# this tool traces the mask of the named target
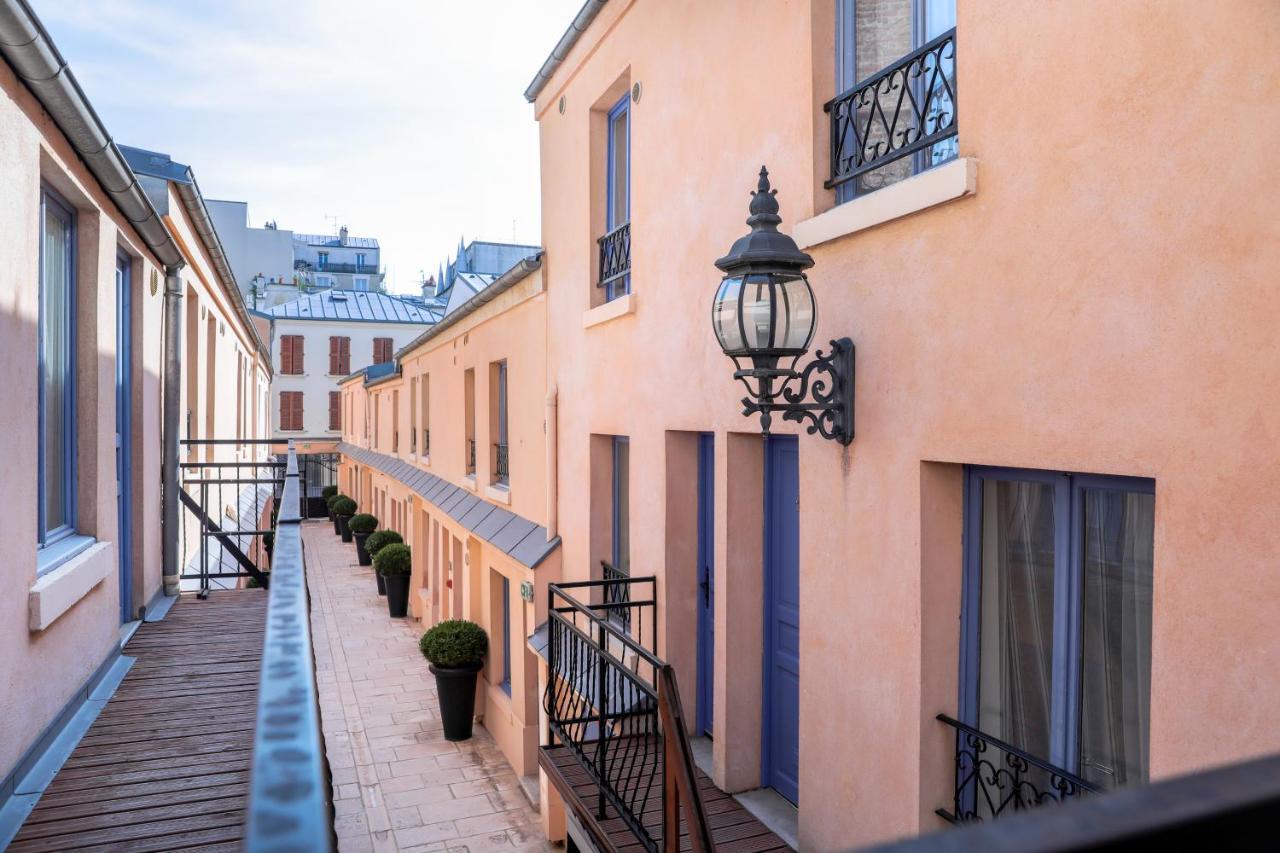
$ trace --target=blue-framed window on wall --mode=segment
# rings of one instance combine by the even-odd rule
[[[70,554],[85,537],[76,536],[76,448],[76,399],[75,217],[72,208],[47,189],[41,192],[39,279],[38,382],[38,520],[39,570],[45,571]]]
[[[504,575],[501,582],[502,610],[502,640],[503,644],[502,667],[502,679],[500,686],[509,697],[512,693],[511,682],[511,664],[512,646],[510,600],[510,580]]]
[[[629,437],[615,436],[613,440],[612,525],[612,565],[618,571],[629,576],[630,556],[629,493]]]
[[[955,0],[835,0],[835,96],[844,93],[956,26]],[[837,203],[842,203],[954,158],[958,152],[958,138],[953,137],[942,141],[915,155],[892,162],[836,187]],[[947,60],[941,70],[950,81],[955,79],[954,58]],[[859,109],[859,126],[868,126],[869,108]],[[937,98],[932,111],[950,108],[946,98]],[[921,104],[925,92],[914,93]]]
[[[1106,789],[1148,780],[1155,489],[1153,480],[1012,469],[972,467],[966,469],[965,550],[959,711],[964,722]]]
[[[628,92],[608,112],[607,133],[606,216],[606,235],[629,224],[630,196],[630,117],[629,112],[630,96]],[[604,284],[605,300],[609,301],[630,292],[632,279],[628,273]],[[627,254],[629,270],[629,247]],[[625,240],[629,246],[629,235]]]

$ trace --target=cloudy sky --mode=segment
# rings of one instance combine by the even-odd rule
[[[459,238],[539,242],[537,127],[523,91],[580,6],[582,0],[291,0],[33,0],[33,5],[114,138],[120,143],[164,152],[192,166],[206,197],[248,201],[252,225],[271,219],[294,231],[335,233],[337,224],[347,224],[354,235],[378,237],[392,290],[414,290],[420,269],[431,271],[455,249]]]

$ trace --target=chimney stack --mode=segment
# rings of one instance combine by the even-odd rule
[[[339,232],[340,244],[345,247],[348,243],[348,229],[345,225],[340,228]]]

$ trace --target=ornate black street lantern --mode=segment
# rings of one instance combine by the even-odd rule
[[[805,272],[814,260],[799,249],[791,237],[778,231],[779,206],[769,182],[767,170],[763,167],[749,208],[751,232],[736,241],[728,254],[714,263],[724,274],[712,307],[712,326],[724,352],[735,362],[734,378],[741,380],[750,395],[743,400],[745,417],[759,412],[763,434],[768,436],[773,412],[780,413],[783,419],[805,424],[807,431],[848,445],[853,440],[853,397],[854,345],[848,337],[830,342],[831,355],[816,351],[814,360],[797,372],[796,361],[808,351],[817,322],[817,306]]]

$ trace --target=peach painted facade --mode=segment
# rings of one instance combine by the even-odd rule
[[[142,238],[9,65],[0,61],[0,210],[4,211],[0,243],[0,364],[3,368],[5,404],[0,412],[0,433],[6,438],[0,477],[6,488],[6,536],[0,538],[0,720],[0,801],[4,801],[92,684],[118,658],[122,623],[138,619],[144,607],[154,608],[163,593],[161,507],[164,270]],[[73,533],[86,538],[86,547],[65,559],[53,560],[38,546],[39,384],[40,253],[43,191],[72,214],[70,291],[74,301],[74,425],[68,430],[75,460]],[[163,222],[184,258],[183,287],[199,299],[199,361],[182,387],[196,414],[225,435],[234,435],[236,412],[241,412],[246,437],[265,435],[265,397],[271,372],[263,347],[232,309],[229,295],[218,281],[203,245],[175,197]],[[130,352],[131,530],[120,530],[117,502],[117,259],[122,258],[130,280],[132,342]],[[133,561],[122,569],[118,550],[127,540]],[[206,376],[219,376],[217,388],[206,384]]]
[[[942,828],[934,809],[951,803],[954,733],[933,718],[957,712],[965,465],[1146,477],[1156,484],[1148,769],[1153,779],[1280,749],[1273,674],[1280,665],[1280,591],[1269,524],[1280,510],[1280,477],[1270,460],[1280,426],[1276,270],[1280,257],[1275,201],[1257,181],[1280,168],[1273,142],[1280,130],[1276,66],[1269,53],[1280,19],[1266,4],[1144,6],[1127,3],[956,2],[959,159],[839,206],[823,182],[829,174],[826,101],[834,95],[835,4],[829,0],[768,3],[619,1],[606,4],[537,95],[546,258],[548,377],[559,392],[559,524],[565,580],[588,579],[611,550],[608,437],[630,437],[630,572],[658,577],[660,655],[675,665],[688,713],[695,713],[697,435],[714,434],[715,527],[714,779],[730,792],[761,785],[763,455],[758,422],[740,416],[742,392],[708,322],[719,275],[713,264],[740,235],[759,165],[768,164],[785,223],[817,263],[808,273],[820,308],[815,345],[846,335],[857,344],[856,437],[851,446],[799,436],[799,842],[804,849],[833,850]],[[630,91],[631,295],[602,305],[596,239],[606,232],[606,113]]]
[[[396,353],[397,372],[366,381],[362,372],[341,382],[344,450],[338,478],[339,490],[356,500],[360,510],[378,516],[380,527],[398,530],[414,552],[409,615],[427,627],[442,619],[465,618],[481,624],[490,636],[490,647],[476,711],[520,776],[537,773],[539,695],[534,654],[526,646],[526,639],[545,616],[547,583],[559,580],[560,563],[546,475],[550,444],[544,425],[548,410],[545,349],[546,299],[542,270],[521,271],[519,267],[490,286],[492,301],[473,300]],[[449,502],[434,503],[406,482],[419,471],[431,474],[461,489],[461,497],[479,505],[471,515],[449,514]],[[499,364],[505,365],[505,407],[509,473],[504,484],[498,474],[496,445],[500,434]],[[502,592],[505,578],[508,643],[502,643],[504,619]],[[495,522],[504,512],[515,516],[504,534]],[[408,473],[382,471],[391,462],[409,463]],[[469,467],[469,439],[476,442],[475,469]],[[527,540],[509,548],[509,540],[526,528]],[[495,510],[489,525],[467,522]],[[521,595],[525,583],[532,592],[531,601]],[[509,688],[503,684],[503,672],[509,670]]]

